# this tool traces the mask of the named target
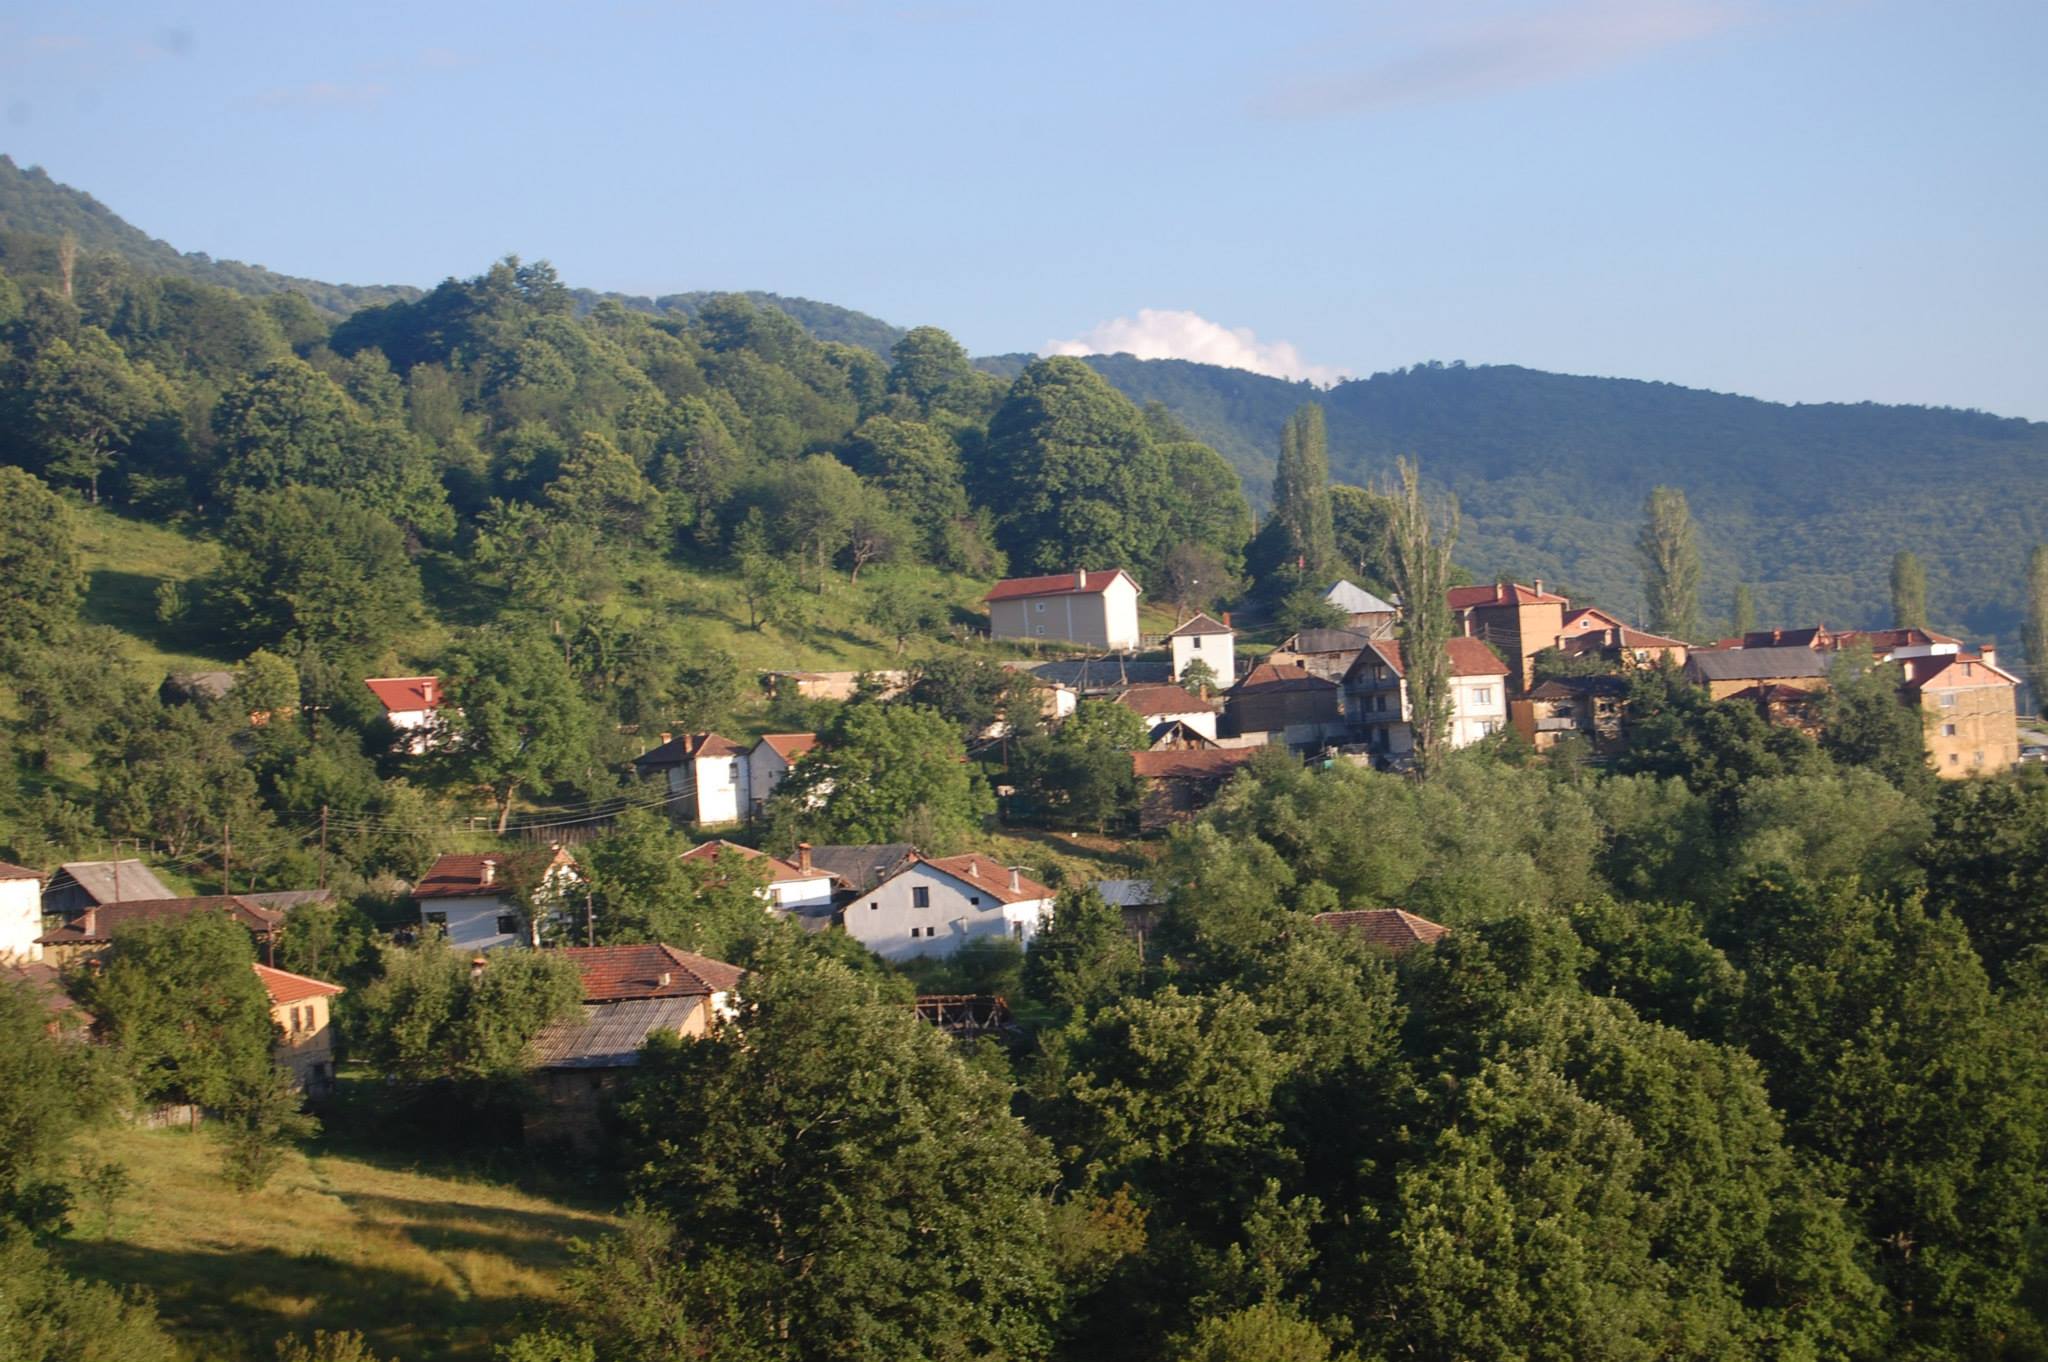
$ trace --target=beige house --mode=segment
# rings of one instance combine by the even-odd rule
[[[1821,690],[1827,687],[1829,657],[1809,646],[1787,645],[1780,646],[1693,650],[1684,665],[1687,677],[1707,689],[1711,700],[1720,701],[1761,684],[1782,686],[1804,690]]]
[[[332,1090],[334,1075],[333,1027],[330,1009],[331,999],[345,991],[341,986],[256,963],[253,967],[269,998],[272,1018],[279,1031],[272,1052],[278,1066],[290,1072],[298,1086],[310,1096],[319,1097]]]
[[[1137,649],[1141,642],[1137,605],[1142,589],[1127,572],[1118,569],[1093,572],[1083,571],[1001,581],[983,598],[989,608],[991,638],[1073,643],[1110,651]]]
[[[1509,691],[1520,697],[1535,685],[1534,660],[1538,653],[1559,644],[1569,599],[1545,591],[1541,579],[1529,585],[1510,582],[1455,588],[1447,593],[1447,603],[1465,635],[1485,641],[1509,665]]]
[[[2018,679],[1976,653],[1959,653],[1897,659],[1905,674],[1904,693],[1908,701],[1916,701],[1923,715],[1930,762],[1941,778],[1958,779],[2001,772],[2018,762],[2016,703]]]

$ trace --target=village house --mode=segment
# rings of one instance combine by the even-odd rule
[[[178,919],[204,912],[224,912],[249,931],[259,955],[268,960],[273,954],[276,937],[286,919],[283,911],[267,908],[240,894],[178,897],[110,903],[88,909],[37,938],[45,959],[61,968],[104,955],[118,934],[147,922]]]
[[[1598,656],[1624,667],[1650,668],[1668,659],[1675,665],[1683,666],[1691,648],[1686,642],[1636,629],[1610,613],[1595,607],[1586,607],[1566,613],[1556,647],[1567,656]]]
[[[819,745],[816,733],[776,733],[763,735],[747,753],[745,767],[749,797],[748,816],[758,814],[798,760]]]
[[[809,853],[810,862],[814,869],[831,877],[835,886],[835,894],[841,904],[868,891],[900,871],[918,854],[915,846],[907,842],[887,844],[823,844],[812,846]]]
[[[770,700],[793,696],[805,699],[821,699],[845,702],[856,697],[864,681],[878,700],[896,699],[907,689],[911,679],[908,671],[897,669],[867,671],[848,670],[828,671],[805,671],[771,670],[760,673],[760,683]]]
[[[659,943],[572,948],[559,952],[577,968],[583,993],[579,1015],[544,1026],[528,1048],[537,1103],[527,1116],[527,1134],[538,1143],[555,1141],[584,1146],[599,1139],[604,1100],[638,1061],[641,1048],[658,1033],[692,1038],[705,1036],[734,1015],[743,972],[736,966]]]
[[[1141,832],[1156,832],[1185,821],[1212,802],[1220,789],[1237,771],[1256,758],[1260,747],[1214,748],[1132,752],[1133,772],[1139,783],[1138,823]]]
[[[443,854],[411,890],[424,928],[441,930],[448,945],[464,951],[487,951],[503,947],[537,944],[548,921],[566,914],[573,888],[582,882],[575,860],[560,846],[519,853]]]
[[[703,732],[674,736],[664,733],[660,745],[634,759],[635,774],[643,779],[664,778],[673,817],[680,821],[701,826],[720,826],[739,822],[751,805],[746,749],[716,733]]]
[[[1449,933],[1449,929],[1401,909],[1381,908],[1374,909],[1328,912],[1315,915],[1312,920],[1319,925],[1359,939],[1376,948],[1397,954],[1425,945],[1432,945]]]
[[[1131,688],[1116,697],[1115,703],[1137,714],[1145,724],[1149,735],[1156,738],[1162,730],[1177,723],[1213,739],[1217,734],[1217,721],[1223,706],[1212,700],[1198,697],[1178,685],[1145,685]]]
[[[400,736],[400,746],[411,755],[421,755],[433,748],[438,740],[436,722],[444,700],[441,682],[436,676],[366,678],[364,683],[382,707],[385,719]]]
[[[43,935],[42,880],[38,871],[0,861],[0,964],[36,962],[42,959],[43,950],[39,939]]]
[[[1823,728],[1823,712],[1824,692],[1774,683],[1760,683],[1730,694],[1726,699],[1753,704],[1767,723],[1798,730],[1808,736],[1818,738]]]
[[[1207,615],[1199,613],[1168,634],[1172,681],[1179,683],[1188,667],[1196,661],[1204,663],[1213,675],[1218,689],[1228,688],[1236,678],[1235,632],[1227,622],[1220,623]]]
[[[812,863],[809,843],[799,844],[797,858],[794,862],[728,841],[716,840],[700,844],[682,854],[685,861],[715,864],[728,859],[758,863],[769,879],[759,892],[771,912],[781,915],[830,918],[834,900],[834,878]]]
[[[1142,588],[1126,571],[1117,569],[1091,572],[1082,571],[1000,581],[983,597],[990,613],[991,638],[1043,642],[1063,641],[1110,651],[1137,649],[1141,641],[1137,604]]]
[[[1369,638],[1392,639],[1400,616],[1398,607],[1347,580],[1339,580],[1324,594],[1323,601],[1346,614],[1348,628]]]
[[[45,1034],[76,1044],[88,1041],[96,1019],[72,998],[58,969],[50,963],[20,960],[12,963],[0,962],[0,987],[12,986],[24,989],[43,1011]]]
[[[89,908],[113,902],[174,899],[178,896],[137,859],[64,863],[49,878],[42,891],[42,907],[45,914],[69,918]]]
[[[1823,690],[1827,685],[1829,657],[1810,646],[1794,644],[1757,647],[1693,649],[1684,667],[1687,678],[1707,689],[1710,699],[1718,701],[1758,685],[1775,685],[1804,690]]]
[[[1905,657],[1898,662],[1904,673],[1903,694],[1921,711],[1930,763],[1941,778],[1956,779],[1996,773],[2017,764],[2019,753],[2016,701],[2019,679],[1979,653],[1959,653]]]
[[[272,1018],[280,1033],[273,1046],[273,1057],[280,1068],[289,1071],[298,1087],[310,1097],[320,1098],[332,1091],[334,1076],[333,1031],[330,1012],[331,999],[346,991],[339,985],[259,964],[253,966],[268,996]]]
[[[1255,667],[1228,693],[1226,700],[1229,722],[1237,734],[1270,733],[1280,735],[1279,740],[1291,746],[1308,747],[1324,741],[1343,720],[1340,684],[1315,673],[1304,664],[1277,664],[1268,662]]]
[[[1282,668],[1299,666],[1311,674],[1338,683],[1371,637],[1362,632],[1349,629],[1306,629],[1292,635],[1266,656],[1265,663]]]
[[[1028,947],[1055,897],[1048,887],[986,855],[970,854],[943,858],[916,856],[894,873],[846,905],[841,918],[847,934],[886,960],[899,961],[922,956],[949,956],[971,941],[1013,940]]]
[[[1345,675],[1343,689],[1345,712],[1371,754],[1390,762],[1410,757],[1414,749],[1413,714],[1402,644],[1385,640],[1369,643]],[[1511,667],[1482,640],[1474,637],[1454,637],[1446,641],[1450,689],[1449,745],[1455,749],[1476,743],[1506,727],[1508,716],[1506,683],[1511,679]]]
[[[1485,641],[1509,665],[1508,686],[1513,695],[1523,695],[1536,684],[1534,662],[1538,653],[1558,645],[1569,603],[1565,597],[1546,592],[1540,579],[1529,585],[1510,582],[1454,588],[1447,593],[1447,602],[1463,635]]]
[[[1625,712],[1630,683],[1617,674],[1553,678],[1538,683],[1525,698],[1509,701],[1509,719],[1538,752],[1547,752],[1568,737],[1583,737],[1600,756],[1619,752],[1625,741]]]

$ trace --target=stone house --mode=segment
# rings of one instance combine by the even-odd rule
[[[1175,749],[1131,753],[1133,771],[1140,785],[1138,822],[1141,832],[1156,832],[1185,821],[1210,803],[1230,777],[1258,756],[1259,747]]]
[[[1693,649],[1684,667],[1686,677],[1707,689],[1710,699],[1718,701],[1761,684],[1816,691],[1827,688],[1829,659],[1825,654],[1803,644],[1760,647]]]
[[[2019,679],[1976,652],[1902,658],[1898,663],[1904,673],[1904,695],[1922,714],[1930,762],[1939,776],[1950,780],[1997,773],[2017,763],[2019,754],[2016,702]]]

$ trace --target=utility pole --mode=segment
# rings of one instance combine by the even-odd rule
[[[594,933],[594,897],[593,892],[586,883],[586,929],[587,945],[595,947]]]
[[[231,824],[224,819],[223,830],[223,894],[231,895],[232,859]]]
[[[317,887],[324,890],[326,886],[327,846],[329,805],[323,803],[320,812],[319,868]]]

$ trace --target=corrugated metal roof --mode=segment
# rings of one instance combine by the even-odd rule
[[[1828,674],[1828,658],[1808,647],[1786,646],[1782,647],[1750,648],[1692,653],[1687,666],[1701,679],[1711,681],[1822,677]]]
[[[1395,607],[1372,593],[1346,580],[1340,580],[1325,593],[1323,600],[1350,614],[1383,613],[1395,613]]]
[[[544,1028],[532,1043],[530,1051],[538,1068],[609,1068],[636,1065],[639,1049],[649,1037],[660,1031],[678,1032],[698,1007],[707,1005],[702,997],[664,997],[585,1005],[581,1017],[555,1022]]]
[[[66,863],[60,867],[59,875],[69,877],[99,903],[146,900],[167,900],[178,896],[165,885],[138,859]],[[54,877],[47,890],[60,888]]]

